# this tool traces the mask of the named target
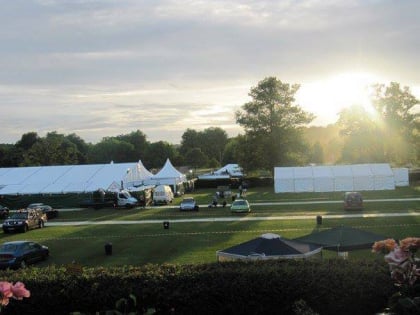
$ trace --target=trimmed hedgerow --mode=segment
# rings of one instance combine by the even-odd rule
[[[0,279],[10,281],[22,281],[31,292],[31,297],[20,301],[11,301],[9,305],[2,310],[3,314],[69,314],[73,312],[88,314],[113,309],[116,301],[132,294],[136,297],[138,314],[154,308],[158,314],[295,314],[293,308],[296,302],[301,301],[316,313],[324,315],[335,314],[373,314],[381,310],[386,304],[388,298],[394,291],[387,267],[384,263],[373,261],[349,261],[334,259],[332,260],[288,260],[245,262],[231,262],[196,265],[164,265],[126,266],[111,268],[84,268],[81,274],[68,274],[64,266],[53,266],[45,268],[29,268],[24,270],[0,272]]]

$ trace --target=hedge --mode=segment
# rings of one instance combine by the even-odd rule
[[[311,311],[324,315],[341,314],[373,315],[385,307],[388,298],[395,290],[390,279],[387,265],[377,261],[349,261],[338,259],[328,260],[288,260],[245,262],[228,262],[197,265],[161,265],[125,266],[110,268],[83,268],[83,272],[79,274],[69,273],[65,266],[52,266],[45,268],[34,267],[16,271],[0,271],[0,278],[5,281],[22,281],[31,292],[31,297],[20,301],[13,300],[2,310],[3,314],[69,314],[76,312],[87,314],[114,309],[116,301],[132,294],[136,297],[138,315],[153,308],[156,314],[295,314],[294,305],[303,301]]]

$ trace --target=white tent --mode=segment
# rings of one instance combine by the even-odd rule
[[[276,193],[283,192],[293,192],[295,191],[294,186],[294,175],[293,168],[289,167],[276,167],[274,170],[274,183],[275,187],[274,188]]]
[[[152,185],[166,185],[173,186],[175,195],[177,192],[177,185],[187,181],[186,176],[177,170],[172,164],[168,158],[165,163],[163,167],[157,174],[153,175],[150,179],[145,182],[145,184]]]
[[[353,189],[353,175],[350,167],[345,165],[339,165],[335,166],[332,166],[332,170],[334,177],[334,191],[352,191]]]
[[[389,164],[381,163],[383,164],[372,164],[371,167],[374,179],[374,189],[377,190],[391,190],[395,189],[396,183],[394,175],[391,168]]]
[[[296,192],[314,192],[313,175],[312,167],[308,166],[309,167],[297,167],[293,168],[294,175],[295,191]]]
[[[400,187],[404,187],[409,186],[409,173],[407,168],[393,168],[392,171],[394,175],[395,186]]]
[[[326,166],[287,167],[276,167],[274,170],[274,187],[276,193],[283,192],[313,192],[346,191],[389,190],[396,189],[395,176],[388,164],[383,163],[381,164],[366,164],[348,165]],[[408,172],[400,171],[402,185],[408,185]]]
[[[112,163],[108,164],[102,164],[80,165],[29,167],[0,168],[0,195],[35,194],[51,194],[72,193],[91,192],[101,188],[105,190],[115,182],[121,185],[126,177],[129,170],[137,168],[137,163]]]
[[[359,164],[355,165],[350,165],[353,177],[353,190],[358,191],[363,191],[374,190],[375,186],[373,173],[371,169],[371,165],[369,164]]]
[[[151,172],[146,169],[141,160],[139,160],[137,164],[133,167],[128,170],[127,174],[124,178],[124,180],[125,186],[129,187],[133,187],[140,186],[144,185],[144,182],[150,179],[153,175]]]
[[[314,187],[314,191],[317,192],[321,192],[334,191],[334,176],[331,167],[325,166],[316,166],[318,167],[313,167],[313,175],[314,179],[313,181]]]

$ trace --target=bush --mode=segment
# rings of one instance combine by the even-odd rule
[[[93,313],[115,308],[115,302],[132,294],[136,297],[138,315],[149,309],[155,309],[158,314],[295,314],[296,306],[305,302],[305,308],[319,314],[373,314],[385,307],[388,297],[394,292],[386,264],[376,262],[333,260],[301,261],[290,260],[246,262],[230,262],[199,265],[148,265],[139,267],[129,266],[110,268],[84,268],[81,275],[68,274],[65,267],[32,268],[15,272],[9,271],[1,271],[1,279],[8,281],[23,281],[31,293],[31,297],[17,303],[10,303],[4,310],[4,314],[68,314],[72,312]]]

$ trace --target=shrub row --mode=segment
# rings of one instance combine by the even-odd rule
[[[373,314],[383,308],[394,289],[389,276],[388,268],[384,263],[368,261],[349,261],[334,259],[298,261],[292,260],[245,262],[230,262],[199,265],[147,265],[139,267],[129,266],[110,268],[84,268],[81,274],[72,274],[63,266],[51,266],[47,268],[33,268],[17,271],[1,271],[0,278],[9,281],[22,281],[31,292],[31,297],[20,301],[11,301],[1,314],[69,314],[76,311],[87,314],[113,309],[117,300],[132,294],[136,297],[138,314],[148,309],[155,309],[157,314],[295,314],[293,306],[297,301],[304,301],[313,311],[323,315],[336,314]]]

